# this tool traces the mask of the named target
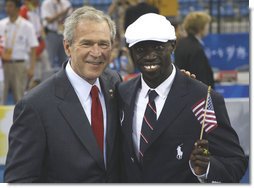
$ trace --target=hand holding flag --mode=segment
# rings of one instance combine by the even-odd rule
[[[203,140],[203,132],[204,130],[208,133],[218,126],[213,106],[212,99],[210,94],[211,88],[209,85],[206,99],[207,100],[203,99],[197,103],[192,107],[192,110],[197,119],[200,123],[202,125],[199,140],[195,143],[194,148],[192,152],[190,157],[191,165],[194,170],[195,174],[200,175],[206,174],[206,172],[210,159],[210,153],[208,149],[208,140]]]
[[[208,140],[197,140],[195,143],[194,147],[190,156],[190,162],[192,169],[196,175],[202,175],[206,174],[209,162],[210,162],[210,154],[208,151]]]

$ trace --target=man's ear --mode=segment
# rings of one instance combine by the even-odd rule
[[[63,44],[65,52],[68,57],[71,57],[71,49],[70,51],[71,45],[69,43],[69,41],[68,43],[65,39],[63,42]]]

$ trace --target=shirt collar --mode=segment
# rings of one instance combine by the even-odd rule
[[[158,94],[158,95],[164,99],[166,98],[170,90],[176,74],[176,69],[174,65],[172,63],[173,69],[171,74],[164,82],[163,81],[160,85],[154,89],[152,89],[148,86],[144,80],[142,74],[141,77],[141,89],[140,93],[141,97],[142,97],[146,98],[148,95],[148,91],[151,89],[151,90],[155,90]]]
[[[22,19],[19,15],[16,20],[14,21],[16,22],[11,22],[9,16],[7,19],[7,23],[9,24],[13,24],[17,25],[20,21]]]
[[[95,85],[97,86],[99,90],[99,94],[101,95],[101,87],[99,81],[99,79],[97,78],[94,84],[92,85],[85,80],[76,73],[72,68],[70,64],[71,64],[70,59],[66,66],[66,73],[74,89],[79,96],[83,96],[84,101],[88,100],[90,95],[90,93],[92,86]]]

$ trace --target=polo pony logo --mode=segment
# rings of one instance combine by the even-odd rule
[[[177,153],[176,158],[179,160],[181,160],[183,155],[182,148],[181,147],[183,144],[179,145],[178,145],[176,149]]]

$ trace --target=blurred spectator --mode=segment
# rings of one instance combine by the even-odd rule
[[[125,45],[124,33],[128,25],[135,21],[137,18],[146,13],[150,12],[159,13],[159,9],[154,6],[147,3],[146,4],[146,0],[114,0],[110,6],[109,5],[108,14],[115,20],[117,27],[118,25],[117,30],[118,37],[117,35],[116,41],[120,42],[120,47],[126,46]]]
[[[116,45],[115,45],[112,50],[111,54],[110,61],[109,65],[108,65],[110,69],[115,70],[118,72],[120,72],[120,66],[119,55],[119,51],[120,51],[118,46]]]
[[[204,43],[201,39],[208,34],[209,26],[211,19],[210,15],[204,12],[192,12],[184,18],[183,26],[186,31],[188,36],[178,40],[175,51],[174,55],[175,59],[175,63],[180,69],[184,69],[189,71],[194,74],[195,74],[197,79],[208,85],[211,85],[212,88],[214,88],[214,83],[213,72],[209,64],[209,62],[204,50]]]
[[[130,74],[134,73],[134,66],[132,60],[130,56],[129,51],[126,47],[119,48],[119,44],[116,44],[113,49],[111,55],[111,59],[109,65],[109,67],[113,70],[117,71],[122,77],[124,80],[124,77]]]
[[[4,89],[4,74],[3,70],[2,61],[0,57],[0,105],[3,105],[4,103],[3,99]]]
[[[123,46],[125,46],[124,31],[125,33],[124,25],[125,13],[127,8],[132,5],[135,5],[137,0],[113,0],[111,4],[108,9],[108,13],[112,18],[115,22],[117,26],[117,32],[116,41],[120,43],[120,47]]]
[[[11,89],[13,93],[15,103],[23,97],[25,88],[28,79],[29,81],[34,75],[35,62],[36,62],[35,50],[38,45],[34,28],[32,24],[19,16],[19,9],[22,3],[18,0],[5,0],[5,10],[8,16],[0,21],[0,36],[4,37],[2,58],[4,73],[4,103],[6,103],[7,98],[9,89]],[[28,69],[27,70],[25,62],[28,58],[30,62]]]
[[[159,13],[159,9],[154,6],[149,4],[144,0],[138,0],[136,4],[132,6],[131,6],[126,10],[124,24],[124,29],[126,30],[127,27],[131,24],[138,18],[142,15],[148,13]]]
[[[37,61],[35,69],[35,74],[33,79],[30,83],[30,88],[35,86],[41,82],[41,81],[47,77],[51,71],[51,66],[49,62],[48,55],[48,54],[45,47],[45,34],[41,23],[40,6],[40,0],[25,0],[23,5],[21,6],[20,11],[20,15],[31,22],[34,26],[38,41],[39,41],[39,45],[36,49],[36,57]]]
[[[134,73],[134,67],[130,54],[129,49],[126,47],[122,47],[122,48],[119,55],[121,64],[121,67],[122,75],[125,76],[128,74],[130,74]]]
[[[63,46],[63,23],[65,19],[69,14],[71,12],[72,8],[71,4],[69,0],[44,0],[42,3],[41,10],[43,22],[43,26],[45,27],[46,37],[46,46],[48,51],[49,57],[50,62],[53,68],[57,70],[61,67],[62,63],[67,59]]]
[[[172,25],[174,26],[177,39],[176,42],[180,39],[187,36],[187,34],[185,30],[184,29],[182,24],[179,20],[175,19],[176,20],[171,21]]]
[[[171,1],[167,0],[146,0],[146,2],[158,8],[161,15],[164,15],[166,17],[172,17],[174,18],[178,16],[179,5],[178,1],[180,0],[169,0]]]
[[[4,85],[4,75],[2,62],[1,58],[3,51],[3,46],[4,46],[3,42],[3,38],[0,34],[0,105],[3,105],[3,101]]]

